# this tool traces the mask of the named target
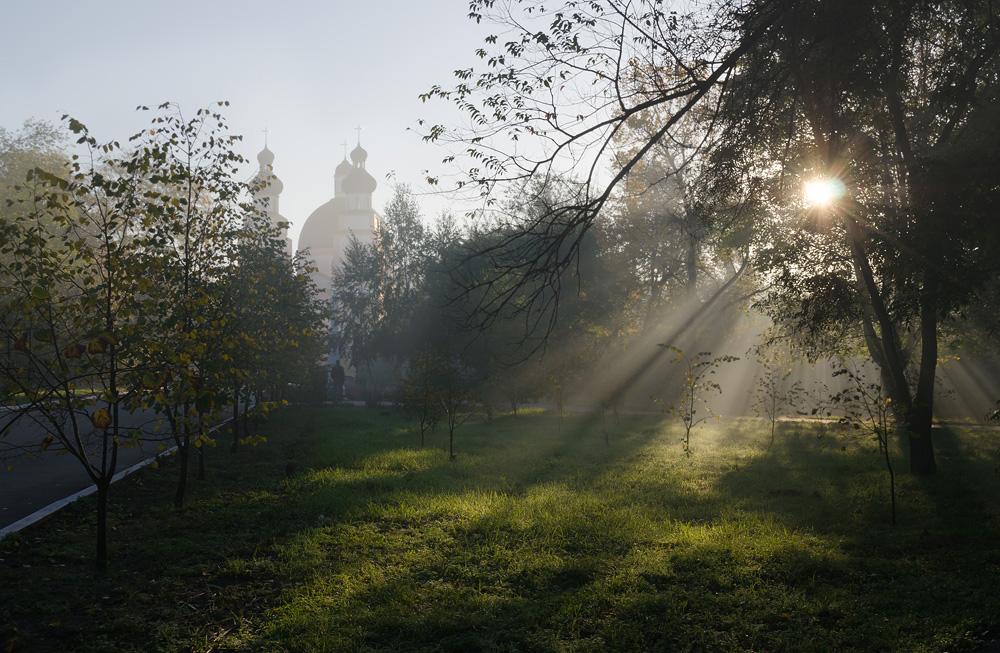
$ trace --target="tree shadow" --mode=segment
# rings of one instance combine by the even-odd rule
[[[696,436],[693,455],[685,458],[676,433],[658,416],[625,416],[606,446],[598,414],[569,414],[561,428],[558,415],[502,416],[491,425],[468,426],[456,463],[439,442],[425,448],[399,419],[339,408],[306,426],[316,432],[296,445],[295,437],[262,461],[260,487],[201,498],[197,516],[180,531],[168,530],[142,551],[124,550],[120,565],[175,584],[187,603],[200,609],[188,618],[191,633],[221,632],[234,619],[250,629],[241,635],[247,647],[266,649],[274,637],[323,650],[374,648],[418,650],[705,649],[743,637],[760,637],[758,648],[779,647],[790,625],[781,606],[793,595],[810,620],[797,627],[822,630],[864,649],[866,637],[879,637],[847,605],[854,600],[869,610],[892,610],[893,600],[919,620],[932,591],[961,578],[971,593],[940,607],[944,615],[987,593],[998,579],[985,537],[996,536],[996,519],[977,484],[987,477],[986,458],[974,456],[975,440],[952,432],[940,434],[941,479],[904,479],[899,528],[889,528],[887,499],[876,490],[882,461],[832,425],[783,423],[772,448],[759,424],[749,420]],[[970,579],[968,554],[949,555],[949,543],[976,546],[984,566]],[[196,567],[175,559],[202,532]],[[887,627],[891,639],[920,626],[904,619]],[[286,478],[287,458],[317,461]],[[149,624],[138,618],[132,636],[153,645],[156,634],[139,634]],[[318,459],[300,449],[306,440],[325,447]],[[918,568],[932,583],[912,580]],[[964,495],[967,501],[956,511],[955,498]],[[969,539],[969,524],[983,524]],[[224,470],[225,456],[212,456]]]
[[[965,464],[972,445],[952,433],[941,433],[938,444],[944,462],[940,480],[904,478],[900,490],[900,526],[888,526],[888,497],[879,484],[885,473],[876,449],[831,424],[785,423],[770,449],[757,424],[748,422],[695,442],[695,454],[688,459],[658,417],[634,417],[606,447],[597,414],[568,417],[560,430],[558,416],[533,417],[534,435],[517,437],[501,416],[492,427],[466,431],[459,463],[448,462],[444,449],[433,448],[393,459],[373,449],[368,455],[351,455],[291,482],[280,504],[251,509],[243,518],[272,522],[276,509],[293,528],[273,533],[274,547],[310,552],[277,565],[287,589],[255,641],[264,647],[271,637],[290,637],[304,645],[439,650],[549,650],[567,645],[628,650],[625,641],[644,649],[681,641],[704,628],[676,603],[724,605],[742,596],[745,583],[757,588],[739,611],[757,611],[765,642],[781,641],[789,621],[772,613],[785,596],[805,594],[811,628],[835,633],[842,645],[864,647],[870,638],[902,639],[921,629],[919,622],[935,592],[960,576],[970,592],[943,602],[934,618],[945,619],[990,592],[998,578],[993,565],[974,578],[966,577],[970,557],[948,554],[948,544],[962,544],[972,522],[984,525],[975,545],[998,533],[986,500],[973,498],[975,474]],[[316,571],[359,580],[342,590],[336,610],[321,609],[293,587]],[[625,561],[643,556],[655,560],[627,582],[610,618],[605,588]],[[876,631],[846,606],[852,601],[864,603],[865,610],[907,615]],[[678,523],[668,538],[642,531],[647,523]],[[421,550],[428,563],[411,568],[398,560]],[[408,507],[413,498],[435,496],[431,509]],[[346,540],[341,529],[365,529],[361,539]],[[729,634],[704,632],[709,641],[723,641]],[[969,499],[956,511],[955,496]],[[334,639],[310,641],[318,632]],[[767,540],[748,545],[746,536]]]

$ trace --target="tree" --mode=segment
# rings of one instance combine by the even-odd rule
[[[66,117],[67,126],[78,138],[83,151],[67,169],[61,166],[54,172],[35,168],[26,173],[31,194],[20,193],[9,205],[3,227],[6,236],[0,245],[0,328],[7,350],[0,363],[0,400],[17,405],[4,413],[0,433],[6,435],[10,426],[21,420],[31,420],[47,433],[40,441],[17,446],[13,452],[30,455],[54,447],[76,458],[97,488],[96,564],[102,571],[107,565],[107,509],[111,481],[116,471],[119,447],[135,443],[140,434],[122,429],[120,413],[132,392],[124,379],[133,371],[134,361],[126,354],[136,336],[135,317],[149,308],[140,253],[149,244],[144,231],[144,163],[141,158],[122,153],[117,142],[99,144],[79,121]]]
[[[669,137],[660,139],[632,168],[615,190],[614,199],[596,224],[598,230],[605,231],[609,246],[631,262],[639,279],[645,301],[644,321],[648,323],[661,315],[666,304],[682,296],[693,297],[715,270],[724,268],[725,261],[732,258],[732,249],[740,243],[728,233],[732,226],[728,221],[720,219],[702,187],[706,172],[706,151],[711,148],[712,118],[699,111],[686,118]],[[624,123],[614,142],[616,148],[615,161],[624,163],[655,134],[662,122],[670,119],[670,105],[643,115],[635,115]]]
[[[225,319],[226,337],[219,355],[220,384],[231,388],[232,416],[230,449],[234,454],[242,441],[255,442],[250,435],[240,436],[240,406],[242,401],[244,426],[251,406],[255,415],[260,415],[285,397],[285,387],[300,384],[313,373],[326,350],[327,304],[318,298],[318,292],[302,257],[290,258],[285,251],[276,231],[263,224],[244,233],[234,252],[233,261],[222,278],[221,296],[225,304],[221,312],[231,317]]]
[[[712,378],[721,364],[738,360],[735,356],[725,355],[709,358],[712,352],[699,352],[693,355],[685,355],[683,351],[673,346],[666,347],[678,356],[673,362],[680,365],[683,374],[680,384],[680,388],[675,400],[656,400],[664,404],[664,410],[685,427],[681,445],[686,455],[691,456],[690,433],[695,427],[712,418],[719,419],[708,404],[708,393],[722,393],[721,385]]]
[[[505,270],[517,274],[519,291],[547,307],[554,301],[547,293],[574,264],[583,238],[613,196],[613,191],[643,158],[705,98],[712,98],[716,84],[725,81],[774,18],[771,8],[759,10],[762,26],[743,41],[734,38],[741,23],[754,15],[754,10],[737,11],[728,3],[681,15],[657,2],[564,2],[553,7],[528,0],[498,5],[488,0],[476,0],[470,4],[470,17],[479,22],[486,18],[507,31],[507,41],[500,47],[496,36],[487,37],[487,46],[476,51],[486,69],[464,68],[455,72],[460,81],[450,90],[435,86],[422,97],[452,101],[472,118],[470,131],[452,131],[441,125],[427,125],[427,140],[464,146],[471,162],[459,187],[474,187],[487,197],[499,186],[534,179],[543,190],[554,180],[575,179],[578,191],[525,223],[496,248],[511,253],[503,262]],[[602,161],[616,151],[615,142],[629,121],[650,116],[658,125],[646,140],[617,155],[609,180],[600,175]]]
[[[979,199],[996,193],[996,185],[979,179],[978,168],[990,169],[996,156],[983,151],[997,141],[996,128],[986,128],[987,116],[995,114],[996,53],[1000,47],[986,7],[947,3],[932,13],[920,3],[890,3],[884,6],[823,5],[815,11],[792,4],[779,25],[747,60],[749,71],[766,67],[768,74],[744,75],[734,86],[734,94],[746,102],[752,97],[754,117],[770,127],[750,128],[732,123],[731,143],[739,140],[753,152],[782,146],[790,181],[800,183],[810,177],[833,178],[842,199],[807,212],[805,222],[788,213],[784,233],[795,235],[796,245],[773,249],[783,261],[769,260],[783,287],[814,288],[846,303],[845,321],[858,323],[871,359],[882,369],[884,384],[910,433],[911,471],[928,474],[934,470],[931,423],[940,323],[969,303],[983,283],[996,274],[996,266],[982,258],[981,240],[996,238]],[[908,380],[908,334],[920,348],[913,388]],[[958,180],[958,157],[977,172]],[[814,263],[820,253],[827,264]]]
[[[410,357],[405,375],[400,384],[400,395],[404,406],[415,414],[419,421],[421,440],[421,446],[425,446],[425,437],[427,429],[433,429],[443,416],[443,406],[440,400],[440,370],[445,366],[440,354],[430,348],[416,352]]]
[[[471,404],[472,397],[468,373],[459,362],[452,358],[440,357],[434,371],[438,388],[437,396],[442,408],[449,435],[449,460],[455,460],[454,447],[454,437],[455,431],[472,417]]]
[[[759,373],[753,396],[753,404],[758,416],[762,413],[768,419],[770,428],[769,447],[774,445],[776,422],[786,408],[794,408],[804,393],[800,380],[790,383],[793,367],[783,352],[773,350],[758,359]]]
[[[461,359],[429,345],[412,355],[401,383],[400,394],[405,406],[418,416],[421,432],[421,446],[424,446],[426,430],[433,427],[443,420],[448,429],[449,441],[449,459],[454,460],[454,432],[473,416],[472,403],[473,397],[470,371],[462,365]]]
[[[845,412],[840,422],[851,425],[856,430],[867,432],[877,443],[879,454],[883,457],[889,478],[890,496],[890,524],[896,525],[896,507],[895,476],[890,457],[890,436],[893,431],[893,418],[892,399],[886,395],[880,384],[869,381],[863,372],[855,366],[841,363],[840,365],[835,364],[833,375],[846,377],[847,387],[831,397],[832,404],[840,407]]]
[[[417,307],[426,299],[423,290],[431,259],[431,235],[423,225],[420,207],[410,187],[405,184],[395,184],[393,194],[384,210],[378,237],[384,241],[379,248],[386,260],[385,270],[386,276],[381,289],[386,307],[383,328],[390,335],[384,338],[386,347],[395,346],[394,356],[399,358],[414,345],[409,332],[409,321]]]
[[[143,364],[149,369],[162,371],[170,380],[142,396],[142,405],[156,408],[169,420],[180,463],[175,505],[182,506],[185,497],[191,448],[213,443],[208,434],[210,424],[218,422],[228,401],[224,388],[219,386],[219,364],[231,314],[227,313],[222,281],[246,229],[255,229],[267,220],[253,207],[249,182],[239,180],[239,167],[245,160],[232,149],[241,137],[228,133],[218,105],[210,109],[200,109],[188,120],[176,105],[160,105],[161,115],[154,119],[152,128],[133,137],[132,143],[151,188],[146,191],[147,229],[153,246],[146,249],[144,263],[149,282],[159,289],[153,307],[135,320],[144,335]]]
[[[232,149],[238,138],[225,133],[223,117],[214,110],[201,110],[189,121],[173,105],[163,105],[151,128],[133,137],[127,150],[114,141],[99,144],[76,119],[64,119],[80,146],[68,165],[29,169],[25,185],[14,188],[0,227],[0,402],[9,407],[0,418],[0,436],[19,420],[32,420],[46,431],[36,442],[0,442],[0,456],[34,455],[52,448],[76,457],[97,487],[97,565],[103,569],[107,562],[107,505],[120,448],[174,439],[180,449],[181,469],[175,503],[180,506],[185,495],[189,448],[213,443],[206,430],[243,386],[286,383],[316,361],[322,341],[323,310],[315,302],[306,272],[280,251],[274,228],[250,203],[249,184],[239,180],[241,159]],[[171,424],[166,434],[152,424],[128,430],[122,426],[123,411],[151,407]]]
[[[421,221],[420,210],[409,186],[397,185],[372,242],[363,242],[352,236],[345,251],[341,266],[332,270],[333,320],[338,329],[331,335],[331,344],[359,370],[359,384],[364,376],[374,383],[382,383],[395,374],[391,372],[387,375],[383,368],[395,369],[421,343],[412,326],[414,314],[425,300],[423,290],[430,260],[430,238]]]
[[[525,224],[496,248],[510,253],[503,270],[516,276],[518,293],[545,302],[578,257],[581,240],[624,179],[665,139],[673,139],[700,108],[712,120],[710,204],[736,228],[761,280],[781,292],[792,288],[809,304],[765,300],[774,317],[796,323],[816,314],[856,333],[883,374],[884,384],[909,431],[912,472],[925,475],[935,469],[930,429],[940,324],[970,303],[978,290],[998,273],[994,261],[984,259],[982,244],[998,237],[985,207],[997,197],[997,72],[1000,38],[990,6],[979,3],[859,2],[716,2],[681,13],[654,1],[627,3],[614,0],[551,3],[472,1],[470,17],[495,21],[509,30],[505,43],[492,36],[478,53],[484,69],[462,68],[455,89],[432,88],[424,97],[451,100],[471,116],[472,131],[462,133],[428,125],[427,139],[466,145],[471,161],[463,184],[490,195],[498,185],[530,177],[547,181],[568,170],[577,172],[580,193]],[[628,120],[658,113],[655,131],[614,164],[608,177],[598,174]],[[801,188],[817,178],[833,179],[843,197],[826,208],[803,210]],[[908,382],[907,333],[920,347],[915,387]],[[813,311],[827,298],[835,298],[843,311]]]
[[[65,171],[70,156],[65,152],[66,138],[64,131],[46,121],[26,120],[18,131],[13,131],[0,127],[0,191],[3,202],[0,206],[0,217],[6,222],[16,219],[24,202],[32,199],[31,191],[39,187],[40,180],[28,180],[28,173],[37,168],[55,173]]]
[[[374,361],[379,353],[380,325],[385,312],[384,299],[379,290],[384,273],[384,261],[375,243],[365,243],[352,235],[344,252],[341,266],[333,270],[331,286],[333,298],[333,323],[338,327],[331,335],[332,346],[341,353],[342,358],[351,360],[353,365],[359,368]]]

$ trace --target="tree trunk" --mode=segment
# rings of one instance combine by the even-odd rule
[[[424,404],[421,408],[421,419],[420,423],[421,435],[421,448],[425,447],[425,436],[428,425],[431,422],[430,411],[428,404],[429,400],[425,398]]]
[[[175,496],[175,508],[182,508],[186,490],[186,485],[188,474],[188,467],[190,439],[190,426],[185,423],[183,427],[183,432],[178,445],[178,454],[180,458],[180,471]],[[185,415],[187,412],[187,405],[185,405]]]
[[[879,440],[880,447],[884,456],[889,476],[890,484],[891,525],[895,526],[897,524],[896,515],[895,482],[894,475],[894,471],[892,467],[889,452],[889,445],[886,428],[887,425],[884,422],[881,426],[881,431],[877,436]]]
[[[887,391],[896,393],[892,400],[909,408],[913,406],[905,374],[905,368],[902,361],[902,354],[895,328],[874,278],[862,240],[861,228],[854,219],[849,217],[847,220],[849,237],[856,273],[860,277],[864,293],[879,324],[881,357],[888,371],[891,384]]]
[[[932,271],[937,261],[928,261],[920,298],[921,344],[921,361],[915,400],[909,409],[908,431],[911,473],[919,475],[933,474],[936,470],[931,432],[933,412],[933,397],[937,358],[937,275]],[[907,129],[905,112],[902,100],[901,81],[898,75],[889,75],[886,96],[888,110],[897,149],[904,165],[903,170],[910,179],[919,179],[917,162]],[[892,46],[892,60],[895,65],[893,69],[898,73],[902,68],[897,64],[903,61],[904,21],[898,18],[889,34]],[[912,190],[911,198],[924,190],[917,184]]]
[[[697,256],[698,252],[697,215],[694,211],[689,210],[687,219],[688,241],[685,256],[686,279],[685,284],[688,297],[693,296],[697,283]]]
[[[932,439],[932,429],[934,386],[938,353],[937,338],[937,282],[934,272],[926,272],[923,289],[921,293],[921,361],[915,400],[911,413],[909,433],[911,473],[919,475],[933,474],[936,470]]]
[[[892,400],[898,408],[894,407],[895,414],[904,421],[910,447],[911,473],[925,475],[934,473],[935,467],[931,434],[931,418],[933,410],[933,387],[937,353],[936,295],[933,290],[928,291],[927,280],[921,298],[922,353],[920,375],[916,400],[911,394],[905,375],[905,356],[895,332],[895,328],[880,294],[862,244],[860,228],[853,219],[848,218],[849,237],[856,271],[881,331],[876,350],[880,352],[884,366],[880,365],[884,385]],[[873,355],[873,359],[878,363],[880,359]]]
[[[243,419],[242,417],[243,425],[243,433],[248,434],[248,436],[250,432],[249,423],[249,413],[248,409],[249,405],[249,398],[248,401],[244,402]]]
[[[238,450],[239,436],[239,396],[237,391],[233,405],[233,411],[231,431],[232,431],[231,453],[235,454]]]
[[[106,475],[97,480],[97,532],[96,565],[99,572],[104,573],[107,569],[107,521],[108,499],[111,477]]]
[[[205,481],[205,445],[202,441],[202,445],[198,447],[198,469],[197,480],[201,481]]]
[[[449,460],[454,461],[455,458],[453,445],[454,441],[454,431],[457,425],[457,404],[453,401],[449,391],[448,401],[444,405],[446,413],[449,432]]]
[[[260,412],[256,410],[253,415],[252,421],[255,428],[259,427],[261,419]],[[258,391],[255,395],[255,407],[260,406],[264,400],[262,391]]]

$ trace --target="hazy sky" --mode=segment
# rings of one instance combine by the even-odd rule
[[[5,61],[0,71],[0,125],[15,130],[29,117],[57,122],[65,112],[86,124],[98,141],[123,140],[149,123],[150,113],[135,113],[136,106],[178,102],[187,116],[215,101],[228,100],[231,104],[226,113],[232,132],[245,135],[241,152],[255,163],[268,127],[268,146],[275,154],[274,170],[284,183],[280,211],[292,224],[293,239],[310,213],[333,195],[333,170],[343,157],[343,140],[355,147],[360,123],[362,144],[369,153],[368,170],[380,183],[373,202],[380,213],[390,194],[389,172],[418,191],[426,190],[422,170],[440,171],[444,152],[410,132],[419,118],[452,123],[459,118],[441,102],[422,104],[417,96],[434,84],[450,85],[454,69],[470,66],[487,30],[467,19],[467,0],[302,1],[148,0],[57,0],[48,2],[4,2],[0,13]],[[421,198],[427,218],[433,218],[449,205],[441,198]]]

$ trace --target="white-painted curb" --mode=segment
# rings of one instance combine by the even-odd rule
[[[80,498],[96,492],[96,484],[47,506],[7,526],[0,529],[0,540],[10,533],[17,532],[47,517]],[[175,446],[157,455],[140,462],[114,475],[111,482],[115,483],[127,475],[152,463],[164,454],[173,452],[177,447]]]

